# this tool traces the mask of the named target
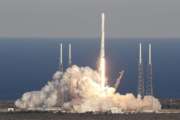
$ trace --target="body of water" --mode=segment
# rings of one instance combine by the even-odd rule
[[[54,72],[58,70],[59,52],[59,45],[62,41],[63,45],[64,67],[67,68],[68,58],[68,44],[71,43],[72,45],[72,60],[73,64],[80,66],[89,66],[96,70],[97,66],[97,58],[99,54],[99,45],[100,41],[97,39],[54,39],[18,38],[0,38],[0,99],[16,99],[20,97],[24,92],[34,90],[38,90],[47,83],[48,80],[50,80]],[[139,42],[142,42],[143,48],[143,55],[144,69],[146,74],[148,51],[148,44],[151,43],[152,45],[153,79],[153,83],[154,93],[156,97],[163,98],[180,98],[180,39],[107,39],[106,44],[107,76],[112,83],[115,81],[118,76],[118,72],[125,69],[125,74],[122,80],[118,91],[123,94],[130,92],[136,94],[137,88],[138,64],[138,46]]]

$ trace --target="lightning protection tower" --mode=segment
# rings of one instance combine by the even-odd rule
[[[61,42],[60,47],[60,51],[59,64],[59,71],[63,72],[63,46]]]
[[[72,64],[72,52],[71,48],[72,50],[71,45],[70,43],[69,45],[68,48],[69,46],[68,53],[68,63],[70,67]]]
[[[144,96],[144,71],[143,67],[142,52],[142,46],[140,42],[139,47],[139,56],[138,71],[138,87],[137,94],[138,98],[143,98]]]
[[[149,44],[149,55],[147,69],[147,79],[146,83],[147,81],[146,88],[146,95],[153,96],[153,87],[152,74],[152,57],[151,44]]]

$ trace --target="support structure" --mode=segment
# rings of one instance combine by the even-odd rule
[[[146,88],[146,95],[151,96],[153,96],[153,87],[152,74],[152,55],[151,44],[149,44],[149,55],[147,69],[147,75]]]
[[[72,52],[71,48],[72,50],[71,45],[70,43],[69,45],[68,48],[69,46],[68,53],[68,63],[70,67],[72,64]]]
[[[63,46],[61,42],[60,47],[60,52],[59,65],[59,71],[63,72]]]
[[[144,71],[143,66],[142,51],[142,46],[140,42],[139,47],[139,56],[138,71],[138,87],[137,94],[138,98],[143,98],[144,96]]]
[[[120,71],[122,72],[119,72],[119,77],[118,77],[114,86],[115,90],[117,91],[118,88],[120,84],[122,78],[124,74],[124,71]]]

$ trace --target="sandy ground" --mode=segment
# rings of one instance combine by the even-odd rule
[[[94,114],[90,113],[82,114],[69,114],[61,113],[43,112],[19,112],[11,113],[4,112],[0,113],[0,120],[180,120],[180,113],[163,113],[157,114],[151,113],[147,113],[129,114]]]

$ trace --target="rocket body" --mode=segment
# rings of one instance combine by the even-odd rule
[[[100,51],[100,58],[105,58],[105,15],[103,12],[101,15],[101,40],[100,44],[101,42]]]
[[[106,67],[105,63],[106,65],[105,54],[105,15],[103,12],[101,15],[101,32],[100,47],[100,51],[99,62],[100,60],[99,65],[99,71],[101,82],[101,87],[105,87],[106,81],[106,74],[105,76],[106,72]]]

